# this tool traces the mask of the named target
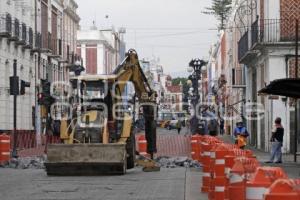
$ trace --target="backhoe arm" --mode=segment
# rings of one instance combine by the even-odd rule
[[[147,142],[147,151],[153,158],[153,154],[157,152],[156,145],[156,126],[155,117],[157,109],[156,99],[157,95],[155,91],[151,88],[145,75],[141,67],[140,66],[137,54],[135,50],[129,50],[124,61],[115,69],[113,73],[117,75],[117,81],[119,82],[118,86],[122,94],[124,90],[126,85],[129,81],[133,83],[135,89],[136,95],[143,108],[143,113],[145,121],[145,134]]]

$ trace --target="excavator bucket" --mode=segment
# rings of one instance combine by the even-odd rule
[[[94,143],[92,144],[49,144],[47,152],[47,160],[45,164],[47,174],[50,175],[66,176],[77,175],[121,175],[126,173],[126,144],[119,144],[115,143],[111,144],[106,144]]]

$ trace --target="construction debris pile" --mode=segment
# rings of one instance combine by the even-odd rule
[[[44,156],[41,156],[37,157],[26,157],[14,158],[10,159],[10,161],[3,163],[0,167],[6,168],[23,169],[44,169],[44,163],[46,159],[46,157]]]
[[[161,156],[155,159],[155,160],[161,167],[168,168],[184,167],[195,168],[199,168],[201,167],[200,163],[196,160],[193,160],[187,157],[175,157]]]

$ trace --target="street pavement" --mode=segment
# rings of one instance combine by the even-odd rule
[[[39,170],[29,169],[25,170],[7,169],[0,169],[0,199],[5,200],[79,200],[83,199],[128,200],[181,200],[185,199],[187,200],[206,199],[205,195],[201,196],[199,191],[200,185],[200,172],[184,168],[164,168],[159,172],[143,172],[139,167],[129,171],[125,176],[98,176],[86,177],[82,176],[78,177],[48,177],[44,170]]]
[[[202,173],[199,169],[181,167],[171,168],[161,168],[161,172],[143,172],[141,168],[137,167],[131,170],[128,170],[127,174],[123,176],[72,176],[67,177],[47,176],[45,171],[40,169],[27,169],[23,170],[19,169],[0,168],[0,200],[72,200],[90,199],[105,200],[203,200],[207,199],[207,194],[201,194],[200,189]],[[174,130],[169,131],[164,129],[158,129],[158,135],[170,148],[175,142],[185,146],[190,145],[179,141],[181,140],[188,141],[185,136],[176,134],[178,133]],[[175,151],[174,156],[178,153],[181,154],[190,154],[186,151]],[[180,146],[174,146],[178,148],[183,148]],[[173,152],[171,151],[162,150],[168,152]],[[182,156],[190,156],[188,155],[179,155]],[[163,146],[163,143],[158,144]]]

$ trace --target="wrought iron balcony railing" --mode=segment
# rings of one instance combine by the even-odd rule
[[[250,50],[253,50],[256,46],[271,45],[269,44],[276,45],[287,44],[295,41],[295,20],[287,19],[269,19],[261,20],[257,19],[251,26],[251,29],[245,32],[240,39],[238,43],[238,58],[240,61],[244,58],[246,58]]]

